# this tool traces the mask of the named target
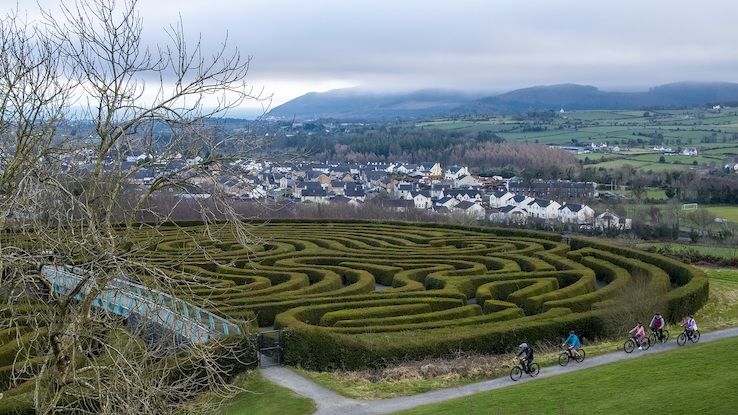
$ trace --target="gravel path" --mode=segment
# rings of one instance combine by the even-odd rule
[[[648,351],[635,351],[629,355],[621,351],[588,358],[582,363],[570,362],[567,367],[555,366],[542,368],[538,378],[523,377],[519,382],[513,382],[507,377],[484,381],[457,387],[434,391],[411,396],[371,401],[350,399],[329,390],[299,375],[286,367],[270,367],[259,370],[264,377],[299,394],[315,401],[318,409],[315,415],[363,415],[388,414],[422,405],[435,403],[522,383],[585,369],[615,362],[638,358],[639,356],[662,352],[678,348],[675,339],[679,333],[673,333],[674,337],[666,344],[653,345]],[[738,327],[702,334],[699,344],[721,339],[738,336]],[[689,343],[683,347],[691,347]]]

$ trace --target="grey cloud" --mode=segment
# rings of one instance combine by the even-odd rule
[[[738,10],[738,2],[665,0],[608,2],[575,0],[484,1],[468,0],[447,1],[395,0],[267,0],[249,1],[225,0],[141,0],[140,5],[149,39],[162,39],[161,29],[181,15],[188,33],[202,33],[206,46],[214,48],[228,31],[230,42],[254,58],[252,75],[256,84],[276,81],[280,88],[274,92],[277,102],[290,98],[290,83],[305,85],[329,85],[331,81],[363,85],[383,89],[430,87],[501,90],[528,85],[564,82],[586,83],[608,88],[643,87],[658,83],[682,80],[711,80],[738,81],[738,26],[733,22]],[[21,7],[33,8],[34,0],[20,0]],[[42,4],[54,4],[54,0],[43,0]]]

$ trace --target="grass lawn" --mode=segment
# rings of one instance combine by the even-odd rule
[[[703,245],[699,245],[675,243],[650,242],[648,243],[642,243],[635,245],[641,249],[646,249],[650,247],[661,247],[668,246],[675,252],[688,249],[693,249],[702,254],[709,254],[718,257],[730,259],[736,256],[736,250],[731,248],[723,247],[716,247]]]
[[[738,339],[734,338],[707,344],[690,345],[675,351],[645,356],[635,360],[611,364],[582,371],[518,385],[401,412],[406,415],[435,414],[458,415],[489,414],[602,414],[631,413],[635,407],[638,413],[691,413],[724,414],[735,413],[738,402],[738,371],[730,369],[730,365],[715,366],[717,361],[734,362],[738,357]]]
[[[738,223],[738,206],[733,205],[723,206],[718,206],[702,205],[699,207],[705,207],[712,213],[718,217],[726,219],[731,222]]]
[[[312,414],[316,408],[314,402],[310,399],[300,396],[289,390],[274,384],[263,378],[255,371],[240,375],[233,384],[245,390],[221,404],[217,398],[210,396],[205,396],[197,403],[208,405],[208,402],[213,402],[213,415],[266,415],[270,414],[291,415],[303,415]]]

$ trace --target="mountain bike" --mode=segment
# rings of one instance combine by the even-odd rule
[[[535,377],[539,374],[540,370],[540,366],[536,363],[531,363],[530,370],[526,370],[524,360],[516,358],[516,365],[512,368],[510,373],[510,377],[513,381],[517,381],[522,377],[523,373],[527,373],[530,377]]]
[[[624,344],[623,349],[627,354],[631,353],[638,347],[638,343],[637,339],[632,335],[628,340],[626,340]],[[651,347],[651,342],[650,337],[646,336],[641,342],[641,346],[643,350],[647,350]]]
[[[649,334],[649,339],[652,345],[655,345],[659,343],[659,342],[664,343],[668,342],[669,336],[669,332],[667,329],[663,329],[663,334],[662,339],[659,339],[658,336],[657,331],[652,331],[650,335]]]
[[[677,340],[677,344],[680,346],[684,345],[687,341],[688,340],[692,342],[692,343],[696,343],[698,342],[700,338],[700,334],[699,330],[694,330],[690,335],[686,329],[678,336]]]
[[[560,354],[559,359],[559,366],[566,366],[571,359],[579,363],[583,362],[585,358],[586,354],[583,348],[578,348],[578,355],[574,355],[571,348],[567,348]]]

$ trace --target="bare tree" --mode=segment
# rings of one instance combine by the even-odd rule
[[[701,208],[688,212],[686,216],[690,223],[696,226],[699,231],[700,236],[706,235],[710,227],[715,221],[716,216],[709,211],[708,209],[704,208]]]
[[[197,228],[178,227],[177,232],[192,241],[192,252],[207,252],[197,241],[227,238],[247,248],[257,242],[216,183],[233,161],[244,157],[262,145],[243,132],[231,133],[216,120],[246,100],[263,100],[246,82],[250,61],[223,42],[217,51],[205,51],[201,42],[187,43],[181,21],[167,29],[169,43],[146,46],[136,0],[79,0],[62,3],[57,11],[43,10],[42,23],[30,26],[11,13],[0,24],[0,136],[3,145],[0,154],[0,264],[3,293],[6,297],[4,328],[16,329],[19,347],[13,363],[9,395],[30,398],[37,414],[71,410],[82,413],[130,414],[182,412],[181,404],[203,389],[215,389],[226,384],[236,367],[244,364],[244,341],[225,337],[192,347],[183,353],[175,335],[144,341],[138,336],[147,332],[147,323],[131,328],[114,314],[99,310],[100,299],[124,294],[131,284],[140,284],[172,297],[173,310],[188,280],[179,274],[178,258],[151,260],[146,253],[172,225],[170,218],[177,205],[157,206],[157,195],[207,193],[207,199],[192,199],[206,226]],[[64,285],[55,280],[68,265],[76,266]],[[136,179],[145,172],[150,182],[141,187]],[[245,332],[248,322],[233,322]],[[215,220],[230,224],[216,230]],[[82,135],[71,133],[76,122]],[[46,264],[45,273],[33,272]]]

